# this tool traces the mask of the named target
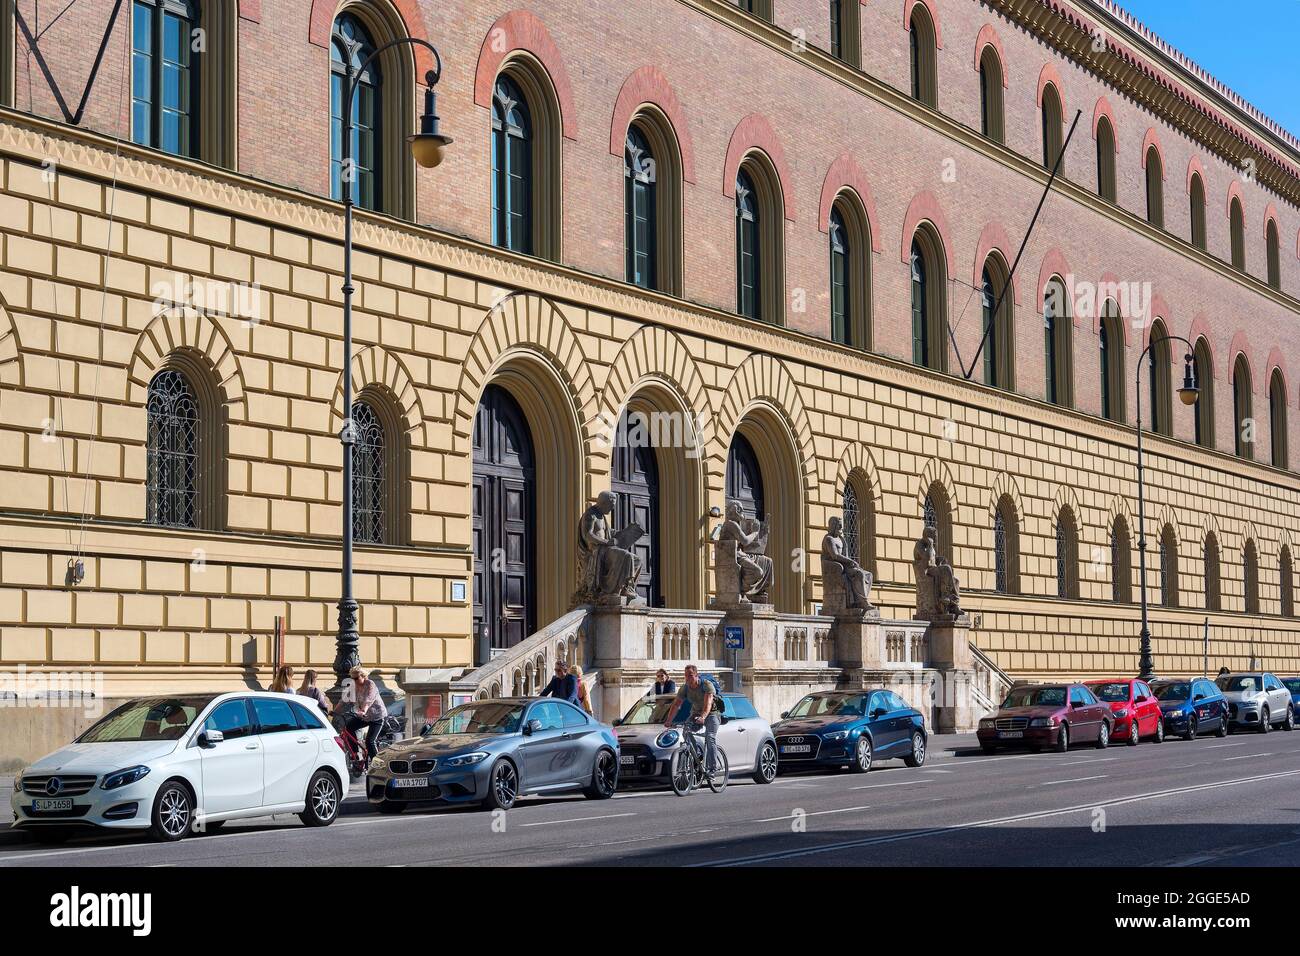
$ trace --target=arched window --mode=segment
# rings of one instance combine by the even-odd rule
[[[147,433],[146,520],[149,524],[169,527],[200,528],[201,509],[199,491],[203,473],[201,451],[202,426],[199,400],[186,377],[180,370],[168,368],[157,373],[150,382],[147,394]]]
[[[200,55],[195,48],[194,33],[199,24],[197,4],[184,0],[136,0],[133,4],[131,85],[132,91],[132,139],[135,143],[183,156],[198,157]]]
[[[864,484],[855,477],[845,483],[842,490],[842,507],[844,527],[844,542],[847,554],[869,571],[875,572],[875,533],[874,510],[869,493]]]
[[[851,290],[848,274],[849,244],[842,216],[836,208],[831,211],[829,227],[831,316],[832,340],[848,344],[850,337],[848,325]]]
[[[384,111],[382,101],[383,80],[379,63],[373,60],[363,73],[357,73],[376,48],[370,34],[358,18],[346,13],[336,19],[331,40],[331,196],[337,200],[343,199],[345,183],[350,183],[353,201],[361,208],[379,209],[382,185],[381,172],[384,161],[384,140],[381,124]],[[343,113],[349,72],[356,77],[351,106],[352,136],[350,146],[350,169],[343,169]]]
[[[1014,503],[1010,496],[1004,495],[999,499],[994,515],[994,551],[995,591],[1004,594],[1020,594],[1019,566],[1020,562],[1019,533],[1019,522]]]
[[[1280,243],[1276,221],[1270,218],[1266,227],[1266,243],[1267,281],[1270,286],[1276,289],[1280,289]]]
[[[533,187],[532,126],[529,107],[523,93],[510,77],[498,77],[494,90],[492,113],[492,179],[493,245],[528,255],[533,252],[532,197]]]
[[[1146,196],[1147,200],[1147,222],[1159,228],[1164,228],[1163,165],[1157,148],[1153,145],[1148,148],[1145,159]]]
[[[1206,199],[1203,181],[1199,173],[1192,173],[1189,190],[1190,212],[1190,236],[1192,244],[1203,250],[1207,249],[1206,226]]]
[[[1196,443],[1204,447],[1215,448],[1214,382],[1212,358],[1207,341],[1203,337],[1198,339],[1193,350],[1193,364],[1195,377],[1198,388],[1198,396],[1193,410],[1194,418],[1194,438]]]
[[[946,285],[942,247],[935,232],[924,226],[914,237],[910,254],[912,335],[912,359],[915,364],[940,371],[947,369],[946,329]]]
[[[1054,276],[1045,288],[1043,300],[1045,395],[1047,401],[1065,406],[1073,406],[1072,360],[1073,329],[1068,307],[1068,295],[1061,279]]]
[[[625,137],[625,253],[627,282],[680,296],[682,289],[682,167],[677,141],[670,122],[655,109],[646,105],[630,123]]]
[[[829,223],[831,332],[832,340],[863,349],[871,348],[870,293],[870,252],[871,244],[869,223],[860,201],[852,191],[845,190],[837,197],[832,207]]]
[[[1285,469],[1289,467],[1287,406],[1286,386],[1280,369],[1275,367],[1270,378],[1269,394],[1271,454],[1271,463],[1276,467]]]
[[[1057,517],[1056,528],[1056,569],[1058,597],[1062,599],[1077,599],[1079,595],[1079,578],[1078,559],[1079,539],[1077,522],[1073,511],[1068,507],[1062,507]]]
[[[1247,540],[1243,555],[1243,572],[1244,606],[1245,612],[1249,614],[1260,614],[1259,585],[1258,556],[1257,548],[1253,540]]]
[[[1160,575],[1161,603],[1166,607],[1179,607],[1179,577],[1177,539],[1172,524],[1166,524],[1162,530],[1159,541]]]
[[[1233,370],[1234,438],[1235,453],[1242,458],[1253,459],[1254,455],[1255,423],[1253,417],[1253,402],[1251,376],[1249,367],[1243,355],[1238,355]]]
[[[1168,335],[1162,322],[1156,319],[1149,333],[1148,375],[1150,420],[1151,431],[1168,436],[1172,436],[1171,351]],[[1198,384],[1203,389],[1205,385],[1198,380]]]
[[[983,268],[980,288],[984,341],[983,363],[985,385],[1014,390],[1014,335],[1012,315],[1013,296],[1008,292],[1004,294],[1010,273],[1000,255],[990,255]]]
[[[1096,134],[1097,182],[1097,192],[1100,197],[1112,203],[1116,202],[1117,191],[1116,186],[1116,148],[1114,131],[1109,119],[1103,116],[1098,119]]]
[[[913,7],[909,22],[910,66],[911,74],[911,94],[914,99],[933,108],[937,107],[936,36],[935,29],[928,12],[923,4],[918,3]]]
[[[951,500],[947,491],[941,483],[935,482],[930,485],[923,502],[923,525],[936,528],[936,545],[939,556],[947,557],[954,563],[952,527],[952,511]]]
[[[1294,616],[1294,572],[1291,552],[1289,546],[1283,545],[1280,550],[1279,558],[1280,612],[1283,617],[1289,618]]]
[[[858,0],[830,0],[830,53],[835,57],[854,67],[860,67],[860,38],[861,30]]]
[[[1234,268],[1244,272],[1246,268],[1245,235],[1244,213],[1240,199],[1235,196],[1231,199],[1230,210],[1230,239],[1231,263]]]
[[[385,434],[381,420],[372,405],[362,399],[352,405],[352,420],[355,436],[353,451],[353,535],[358,543],[385,543],[386,517],[388,513]]]
[[[784,228],[781,192],[775,170],[757,156],[750,156],[738,170],[735,184],[736,234],[737,313],[745,317],[778,325],[783,323],[784,292],[782,239]]]
[[[627,281],[644,288],[657,288],[656,249],[657,230],[656,211],[656,161],[652,150],[644,135],[634,126],[629,126],[625,143],[625,221]]]
[[[1216,535],[1212,532],[1207,532],[1204,543],[1204,579],[1206,610],[1221,611],[1221,595],[1220,550]]]
[[[742,169],[737,176],[736,187],[736,245],[738,286],[737,290],[738,314],[758,320],[762,313],[762,294],[760,270],[761,254],[761,210],[756,189],[748,174]]]
[[[1125,395],[1124,354],[1125,344],[1122,321],[1117,304],[1109,298],[1103,305],[1099,333],[1100,409],[1103,417],[1113,421],[1121,422],[1125,421]]]
[[[1127,520],[1122,516],[1116,516],[1112,523],[1110,536],[1112,579],[1112,600],[1117,603],[1132,603],[1131,541]]]
[[[1053,84],[1049,83],[1043,88],[1041,112],[1042,147],[1043,167],[1049,171],[1056,167],[1059,157],[1061,161],[1058,175],[1064,176],[1063,141],[1063,110],[1059,93]]]
[[[999,143],[1005,143],[1005,117],[1003,91],[1003,68],[996,48],[991,44],[987,44],[981,54],[980,61],[981,131],[985,136]]]

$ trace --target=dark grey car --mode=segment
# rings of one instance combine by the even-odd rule
[[[410,804],[444,803],[449,804],[476,803],[492,809],[509,809],[521,795],[580,790],[592,800],[612,797],[618,783],[618,744],[611,729],[565,701],[551,699],[505,698],[474,701],[451,709],[417,737],[400,740],[377,755],[367,771],[367,798],[380,812],[397,813]]]

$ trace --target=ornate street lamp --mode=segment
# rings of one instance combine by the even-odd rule
[[[426,40],[403,36],[379,47],[356,69],[348,62],[343,94],[341,160],[344,214],[343,344],[343,403],[345,419],[340,434],[343,451],[342,574],[335,662],[336,686],[340,686],[353,667],[359,666],[357,618],[358,606],[353,589],[353,451],[356,439],[351,413],[353,402],[351,376],[352,338],[352,236],[355,178],[352,171],[352,101],[359,79],[375,59],[385,51],[400,44],[411,44],[426,47],[434,56],[435,68],[426,72],[424,105],[417,132],[407,138],[415,161],[423,168],[433,168],[440,164],[451,138],[441,133],[436,108],[435,87],[440,78],[442,66],[438,50]]]
[[[1180,341],[1187,345],[1183,382],[1177,393],[1183,405],[1192,406],[1198,401],[1199,390],[1195,375],[1192,343],[1180,336],[1166,336],[1149,343],[1139,357],[1137,364],[1136,410],[1137,454],[1137,476],[1139,516],[1138,541],[1140,564],[1140,596],[1141,608],[1140,661],[1139,678],[1145,681],[1151,680],[1155,671],[1148,617],[1145,518],[1141,400],[1141,375],[1142,363],[1156,346],[1169,341]]]

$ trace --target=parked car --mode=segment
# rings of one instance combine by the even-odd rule
[[[1156,680],[1151,683],[1162,712],[1166,733],[1192,740],[1200,733],[1213,730],[1217,736],[1225,736],[1228,731],[1228,702],[1215,684],[1206,678]]]
[[[893,692],[882,689],[867,689],[860,691],[826,691],[806,695],[771,728],[776,740],[779,771],[823,767],[849,767],[856,772],[868,772],[877,760],[901,758],[910,766],[919,767],[925,763],[928,737],[922,714]]]
[[[266,692],[237,693],[147,697],[129,700],[99,720],[70,744],[33,763],[16,777],[12,802],[16,828],[28,830],[41,842],[59,842],[80,828],[149,832],[159,840],[176,841],[200,829],[210,832],[232,818],[295,812],[309,827],[332,824],[349,787],[344,752],[316,706],[304,697]]]
[[[1272,673],[1256,671],[1226,674],[1215,681],[1228,702],[1231,729],[1249,727],[1266,734],[1275,725],[1289,731],[1295,727],[1295,713],[1291,693]]]
[[[680,744],[680,731],[663,726],[675,699],[675,695],[646,696],[635,703],[623,718],[613,721],[619,742],[621,780],[668,784],[671,757]],[[778,760],[774,735],[767,721],[761,718],[748,698],[743,695],[723,693],[725,708],[718,734],[718,746],[725,752],[730,774],[749,772],[757,784],[771,783],[777,775]]]
[[[398,813],[412,803],[478,804],[491,809],[509,809],[523,795],[580,790],[591,799],[608,799],[617,789],[619,774],[618,743],[610,726],[600,722],[565,701],[552,699],[502,698],[479,700],[452,708],[416,737],[403,739],[377,754],[367,771],[367,796],[370,804],[385,813]]]
[[[1281,679],[1283,686],[1287,688],[1291,695],[1293,713],[1300,713],[1300,677],[1287,677]]]
[[[1003,746],[1028,746],[1034,750],[1052,746],[1058,753],[1067,751],[1071,743],[1092,742],[1101,749],[1108,746],[1115,718],[1108,703],[1101,703],[1088,687],[1079,683],[1027,685],[1012,688],[995,716],[981,719],[976,733],[983,753],[993,753]]]
[[[1131,745],[1137,745],[1142,738],[1148,738],[1158,743],[1163,741],[1165,734],[1165,725],[1160,706],[1151,688],[1143,680],[1127,678],[1086,681],[1086,686],[1104,703],[1109,704],[1114,722],[1111,731],[1114,739],[1124,741]]]

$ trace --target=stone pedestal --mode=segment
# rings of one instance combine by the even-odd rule
[[[878,609],[873,608],[866,611],[855,609],[844,609],[836,613],[832,628],[835,640],[836,662],[847,671],[880,669],[884,667],[881,615]]]
[[[724,615],[718,627],[725,636],[727,627],[740,627],[744,634],[743,648],[730,652],[733,670],[732,689],[742,691],[753,682],[755,669],[771,665],[777,658],[777,616],[773,605],[748,602],[726,605],[715,602],[715,608],[723,611]]]
[[[966,615],[954,616],[937,616],[931,621],[928,632],[929,662],[937,673],[937,683],[935,689],[935,731],[939,733],[967,732],[974,730],[978,719],[971,702],[971,691],[974,681],[974,668],[969,636],[970,622]]]

